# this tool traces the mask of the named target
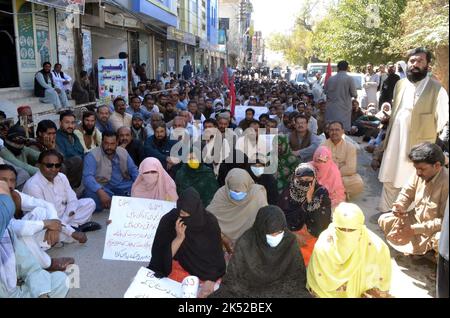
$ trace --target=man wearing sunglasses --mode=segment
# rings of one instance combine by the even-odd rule
[[[87,239],[85,235],[74,235],[74,231],[84,232],[96,230],[100,229],[100,224],[93,222],[88,222],[90,219],[95,209],[95,202],[91,199],[77,199],[76,193],[72,189],[66,176],[60,172],[63,161],[63,157],[57,150],[46,150],[41,153],[38,160],[39,166],[39,172],[27,181],[23,189],[23,192],[34,197],[45,200],[53,204],[57,210],[58,216],[62,223],[67,225],[70,236],[62,234],[63,238],[61,240],[69,243],[76,240],[83,244]]]
[[[9,128],[6,139],[4,143],[4,147],[0,151],[0,157],[12,164],[13,166],[21,168],[25,170],[31,176],[35,174],[38,170],[38,168],[34,166],[37,161],[40,153],[24,145],[26,141],[25,131],[23,127],[19,126],[14,126]]]

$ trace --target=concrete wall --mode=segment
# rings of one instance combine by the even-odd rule
[[[113,58],[112,59],[118,58],[119,52],[128,52],[127,32],[122,30],[118,30],[109,28],[107,29],[101,29],[101,32],[97,29],[92,30],[92,55],[94,64],[100,56],[102,56],[107,59]]]

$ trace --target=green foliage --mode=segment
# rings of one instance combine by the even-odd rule
[[[282,52],[284,55],[284,57],[289,63],[294,64],[302,65],[308,63],[310,52],[311,33],[298,26],[294,30],[291,34],[287,35],[279,33],[272,35],[269,39],[268,44],[270,49],[277,52]]]
[[[394,39],[401,33],[400,16],[406,5],[407,0],[380,0],[376,1],[362,0],[341,0],[335,9],[333,7],[326,17],[316,25],[313,40],[314,45],[312,49],[321,59],[331,58],[335,63],[339,60],[344,59],[353,65],[365,65],[368,61],[375,64],[384,63],[399,56],[396,52],[390,52],[386,50]]]
[[[448,0],[409,0],[405,9],[401,16],[401,22],[402,36],[396,37],[388,51],[394,53],[402,54],[407,50],[419,46],[424,46],[433,50],[440,46],[448,46],[449,42],[449,5]]]

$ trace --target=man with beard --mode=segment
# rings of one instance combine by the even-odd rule
[[[166,109],[164,113],[163,112],[164,118],[164,122],[167,123],[173,120],[178,114],[178,113],[176,110],[175,105],[172,101],[168,101],[166,104]]]
[[[110,115],[110,111],[109,106],[105,105],[99,105],[97,109],[97,113],[96,128],[102,133],[105,131],[113,131],[112,126],[110,122],[109,121]]]
[[[400,79],[400,77],[396,74],[395,73],[395,65],[391,62],[390,61],[387,65],[388,69],[388,73],[386,78],[381,85],[379,102],[379,106],[380,110],[384,102],[392,103],[393,95],[394,88],[396,84]]]
[[[95,102],[95,92],[93,88],[91,88],[91,85],[89,80],[88,73],[85,71],[81,71],[80,74],[80,81],[76,80],[73,85],[72,90],[71,97],[75,100],[77,105],[91,102]]]
[[[374,156],[372,167],[376,168],[380,166],[379,179],[383,184],[383,188],[378,209],[382,212],[388,212],[391,208],[401,189],[406,183],[409,177],[414,174],[415,170],[412,162],[408,159],[408,155],[414,145],[424,142],[435,142],[439,133],[445,126],[449,118],[448,107],[448,95],[444,88],[438,82],[431,78],[427,74],[432,54],[426,48],[420,47],[409,51],[408,55],[407,78],[399,80],[396,85],[393,94],[392,115],[383,145],[384,153],[382,161]]]
[[[132,117],[132,121],[131,130],[132,138],[137,141],[138,141],[142,146],[145,141],[146,140],[148,135],[147,131],[148,131],[146,126],[144,124],[144,119],[141,113],[134,113]],[[159,116],[159,112],[155,114]],[[153,130],[150,131],[153,132]]]
[[[144,150],[142,142],[133,138],[132,131],[131,127],[121,127],[117,132],[118,141],[118,145],[126,149],[128,153],[131,157],[136,165],[138,167],[144,158]]]
[[[78,157],[83,158],[84,154],[84,149],[78,137],[74,134],[75,126],[75,122],[76,118],[73,112],[68,110],[60,114],[60,129],[56,133],[56,144],[59,152],[66,158]]]
[[[40,170],[34,166],[37,163],[40,153],[26,146],[25,145],[26,138],[25,134],[25,130],[20,126],[12,126],[8,131],[6,139],[4,142],[4,147],[0,151],[0,157],[14,166],[24,169],[28,174],[33,175]]]
[[[56,109],[65,108],[68,106],[68,102],[67,97],[65,91],[61,89],[56,87],[51,73],[51,64],[48,62],[43,62],[43,69],[36,73],[35,77],[34,86],[34,94],[36,97],[40,97],[40,103],[50,103],[54,105]]]
[[[36,141],[32,144],[31,148],[41,152],[48,150],[58,150],[56,146],[56,136],[57,128],[55,123],[51,120],[46,119],[39,122],[36,131],[37,137]],[[81,176],[80,171],[82,171],[83,160],[80,156],[75,156],[71,158],[66,158],[63,163],[61,168],[61,172],[66,175],[68,179],[70,184],[74,189],[79,187],[81,183]]]
[[[170,156],[171,149],[178,141],[169,139],[165,123],[162,122],[154,126],[154,135],[149,137],[145,142],[144,147],[144,156],[157,158],[161,163],[164,168],[168,171],[175,165],[179,162]]]
[[[83,181],[85,188],[85,197],[94,199],[96,206],[96,211],[101,211],[104,209],[109,209],[111,205],[111,200],[113,195],[124,196],[129,196],[131,192],[131,187],[138,175],[137,167],[128,153],[123,147],[118,147],[117,136],[115,132],[108,131],[102,134],[102,142],[101,147],[97,147],[86,155],[83,170]]]
[[[20,106],[17,110],[18,114],[18,120],[16,124],[14,125],[18,126],[22,126],[25,122],[26,119],[26,124],[33,124],[33,117],[31,107],[27,105],[24,106]],[[35,127],[32,126],[28,127],[28,138],[34,138],[34,128]]]
[[[79,127],[73,132],[78,138],[83,148],[85,153],[88,152],[97,147],[101,145],[101,134],[99,130],[95,127],[96,117],[94,112],[90,111],[87,111],[82,114],[82,122],[81,127]]]

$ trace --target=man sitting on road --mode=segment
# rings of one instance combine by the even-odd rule
[[[74,259],[66,257],[60,258],[51,258],[45,251],[58,242],[63,241],[65,237],[71,236],[75,239],[82,241],[85,239],[85,234],[81,232],[72,232],[62,225],[55,208],[52,204],[44,200],[38,199],[16,190],[15,191],[17,174],[16,170],[11,165],[2,164],[0,167],[0,180],[4,181],[8,184],[11,195],[15,205],[15,213],[9,224],[9,228],[13,230],[16,235],[21,238],[32,254],[44,269],[51,271],[59,270],[64,272],[67,266],[74,263]]]
[[[289,134],[289,143],[292,150],[292,154],[299,157],[301,162],[307,162],[312,161],[313,155],[315,151],[320,144],[320,138],[316,135],[310,132],[308,128],[308,120],[306,116],[300,114],[295,117],[295,130]]]
[[[407,185],[403,187],[393,206],[392,211],[381,215],[378,221],[386,236],[387,242],[395,249],[405,254],[423,255],[432,250],[437,251],[442,221],[449,192],[448,191],[449,186],[448,182],[449,178],[448,169],[444,167],[445,157],[440,147],[427,142],[414,146],[409,154],[409,158],[413,163],[416,170],[416,174],[412,175]],[[414,203],[414,208],[409,210],[412,203]]]
[[[85,189],[85,197],[91,198],[95,201],[96,211],[100,211],[104,209],[109,209],[111,204],[112,195],[129,196],[131,192],[131,188],[139,173],[137,167],[128,153],[124,148],[118,147],[117,134],[114,132],[107,132],[103,133],[101,146],[93,150],[86,155],[83,170],[83,177]]]
[[[143,145],[140,140],[136,140],[132,135],[132,130],[128,127],[122,127],[117,131],[118,141],[118,145],[123,148],[127,150],[128,153],[134,161],[135,165],[139,167],[140,164],[144,158],[144,150]]]
[[[328,127],[329,138],[323,143],[331,150],[332,154],[333,160],[339,168],[346,193],[347,199],[352,199],[359,194],[363,192],[364,188],[364,183],[361,177],[357,172],[357,150],[354,144],[348,141],[344,133],[343,123],[335,121],[330,123]]]
[[[82,121],[81,126],[76,129],[73,133],[79,138],[80,142],[83,147],[85,153],[86,153],[97,147],[101,145],[101,132],[97,129],[95,124],[96,120],[96,116],[94,112],[90,111],[87,111],[82,114]]]
[[[63,161],[62,155],[58,152],[54,150],[48,150],[41,153],[39,157],[39,172],[27,181],[23,189],[23,192],[34,197],[45,200],[53,204],[57,210],[58,216],[62,223],[70,226],[75,230],[83,232],[96,230],[100,228],[100,225],[94,222],[88,222],[91,218],[92,214],[95,209],[95,202],[91,199],[77,199],[76,193],[72,189],[66,176],[60,172]],[[70,234],[72,233],[69,227]]]

